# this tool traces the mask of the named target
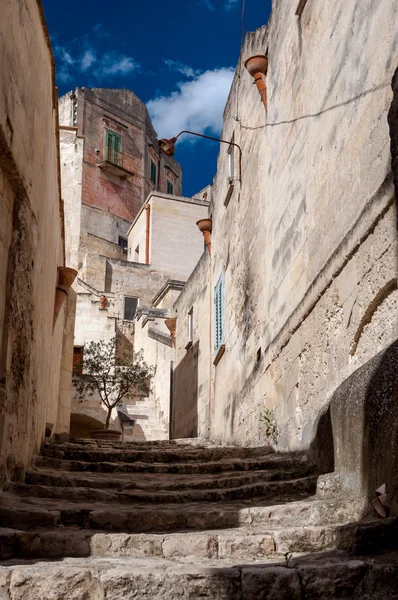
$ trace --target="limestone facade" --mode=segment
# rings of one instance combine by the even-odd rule
[[[203,239],[196,226],[196,222],[207,215],[208,201],[152,192],[127,233],[129,246],[121,258],[107,251],[108,246],[102,245],[102,252],[86,252],[76,285],[78,308],[76,315],[75,340],[75,353],[87,342],[105,340],[117,336],[124,350],[133,351],[145,350],[145,359],[149,365],[156,365],[159,354],[166,361],[157,369],[154,381],[154,393],[148,398],[145,414],[157,412],[153,428],[168,435],[168,428],[171,349],[168,344],[171,335],[164,325],[165,318],[172,315],[172,306],[182,288],[171,285],[167,301],[160,292],[169,281],[185,282],[198,260],[203,250]],[[127,314],[128,298],[135,302],[138,310],[158,306],[163,309],[162,318],[150,324],[154,327],[160,326],[167,340],[166,348],[149,337],[147,328],[141,333],[143,320],[134,323],[134,317]],[[103,423],[105,414],[101,409],[97,400],[80,402],[74,399],[73,406],[73,418],[79,415],[79,430],[83,435],[83,427],[93,426],[93,413],[98,412],[98,424]],[[138,414],[137,405],[142,406],[142,398],[129,407],[131,414]],[[138,244],[143,249],[137,262],[133,261]],[[82,415],[90,420],[82,423]],[[113,427],[119,427],[118,422],[114,420]],[[145,257],[146,247],[149,253]],[[158,423],[159,418],[163,424]]]
[[[178,195],[181,191],[181,167],[174,159],[160,156],[157,147],[156,135],[144,104],[129,90],[78,88],[59,99],[60,137],[62,180],[62,194],[65,205],[65,226],[67,245],[66,250],[69,264],[79,271],[79,278],[76,282],[77,299],[76,344],[81,346],[85,341],[107,338],[115,329],[115,322],[111,319],[121,317],[124,309],[124,296],[143,286],[138,282],[142,273],[138,268],[137,277],[127,269],[125,291],[123,285],[123,269],[127,262],[127,232],[150,191],[168,189],[168,181],[173,180],[173,194]],[[110,293],[109,300],[113,301],[116,293],[116,312],[109,321],[106,310],[98,320],[99,299],[103,293]],[[106,309],[111,304],[107,300]]]
[[[68,434],[71,394],[74,297],[71,293],[63,305],[53,328],[53,319],[59,268],[65,265],[63,218],[63,205],[61,201],[57,98],[54,82],[55,73],[53,55],[41,5],[37,0],[22,0],[18,3],[8,2],[3,5],[0,23],[0,48],[2,59],[0,74],[0,364],[0,482],[9,477],[19,477],[46,436]]]
[[[398,7],[387,0],[326,3],[308,0],[300,16],[296,14],[296,2],[275,1],[269,25],[247,35],[224,114],[223,139],[239,144],[242,150],[242,174],[238,171],[239,152],[234,149],[235,175],[232,188],[229,146],[221,145],[209,213],[213,221],[211,258],[203,256],[175,305],[177,320],[176,372],[180,369],[184,376],[175,378],[174,405],[184,406],[188,385],[197,380],[186,422],[177,435],[191,436],[193,431],[224,443],[259,444],[265,440],[265,428],[259,417],[268,408],[277,428],[277,447],[283,451],[309,448],[321,416],[336,389],[347,377],[397,338],[397,257],[396,204],[391,170],[390,133],[387,118],[393,97],[391,82],[398,65],[397,21]],[[266,79],[268,103],[266,112],[251,77],[242,64],[251,56],[267,54],[269,63]],[[224,278],[224,355],[215,356],[214,291],[222,273]],[[191,309],[195,320],[192,348],[186,348],[186,329]],[[188,363],[191,374],[183,366]]]
[[[91,207],[95,207],[132,222],[150,192],[156,190],[167,193],[167,181],[173,184],[173,194],[180,195],[182,188],[182,174],[180,165],[173,159],[159,153],[156,135],[144,104],[131,90],[94,88],[77,88],[59,98],[59,118],[61,126],[76,129],[77,134],[84,137],[82,180],[82,203]],[[118,239],[113,236],[113,240],[118,244]]]

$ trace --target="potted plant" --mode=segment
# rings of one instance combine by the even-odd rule
[[[99,395],[101,402],[107,410],[106,420],[104,429],[91,432],[91,437],[101,439],[119,439],[121,431],[109,429],[112,410],[121,404],[123,400],[139,395],[148,394],[150,386],[150,381],[153,376],[153,368],[148,366],[144,360],[142,352],[134,353],[132,358],[124,354],[121,358],[118,354],[117,339],[115,337],[108,341],[91,342],[84,344],[83,360],[80,366],[81,373],[74,381],[76,391],[79,398],[91,397],[95,394]]]

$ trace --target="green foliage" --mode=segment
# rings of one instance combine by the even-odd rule
[[[278,430],[276,422],[275,417],[272,410],[266,408],[265,410],[264,408],[260,417],[260,420],[265,427],[265,432],[267,437],[272,439],[276,444],[278,437]]]
[[[286,564],[286,566],[288,569],[290,565],[289,564],[291,559],[293,555],[293,554],[289,552],[285,552],[284,555],[285,560]]]
[[[103,341],[85,343],[82,363],[76,368],[81,374],[73,381],[79,398],[90,397],[97,393],[108,410],[106,425],[108,428],[112,409],[119,405],[123,399],[143,394],[147,395],[150,388],[150,381],[153,376],[153,368],[148,366],[143,357],[142,351],[135,353],[132,360],[128,355],[118,356],[117,338],[112,338],[109,342]]]

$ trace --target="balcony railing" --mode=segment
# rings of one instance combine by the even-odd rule
[[[130,176],[134,175],[132,158],[125,154],[108,145],[104,145],[102,153],[102,157],[97,160],[98,167],[104,171],[107,171],[124,179]]]

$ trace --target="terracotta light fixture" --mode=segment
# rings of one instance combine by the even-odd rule
[[[174,348],[176,345],[176,339],[175,335],[176,331],[176,326],[177,318],[175,317],[171,318],[165,319],[165,324],[168,329],[169,329],[173,344]]]
[[[56,289],[54,308],[53,323],[53,329],[57,319],[64,302],[71,286],[77,275],[77,271],[73,269],[65,267],[58,267],[58,283]]]
[[[265,77],[267,73],[268,67],[268,58],[264,55],[256,55],[247,59],[244,64],[249,73],[253,77],[265,108],[267,111],[267,89],[265,81]]]
[[[212,223],[212,219],[210,218],[205,218],[207,219],[202,219],[197,222],[196,224],[201,232],[202,232],[204,237],[205,241],[209,254],[211,254],[211,241]]]
[[[242,184],[242,151],[239,145],[233,142],[194,132],[183,130],[176,136],[169,139],[164,138],[158,141],[159,146],[160,150],[168,156],[173,156],[175,151],[175,144],[178,138],[183,134],[187,134],[227,144],[230,146],[234,146],[238,148],[239,154],[239,179]]]

